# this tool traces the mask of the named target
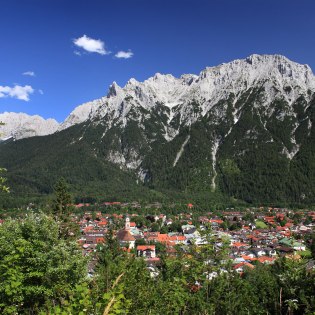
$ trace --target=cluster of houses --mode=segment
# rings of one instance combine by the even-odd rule
[[[163,214],[153,216],[155,221],[159,223],[160,230],[173,224],[175,220],[182,222],[181,231],[165,233],[154,231],[148,226],[137,227],[135,218],[137,214],[128,215],[116,214],[104,214],[97,212],[93,215],[87,212],[78,222],[82,233],[78,242],[86,256],[95,251],[97,246],[105,242],[108,231],[114,229],[114,235],[123,249],[145,259],[149,268],[156,266],[160,263],[159,250],[163,245],[163,254],[170,256],[176,255],[179,249],[185,251],[190,245],[201,246],[206,245],[208,241],[206,236],[211,234],[217,242],[213,244],[219,248],[222,244],[223,239],[228,246],[228,254],[234,270],[241,273],[247,268],[255,268],[255,263],[272,264],[279,256],[286,256],[298,259],[307,249],[304,239],[307,234],[314,233],[315,223],[315,212],[299,213],[302,218],[308,217],[310,222],[304,225],[302,220],[296,224],[293,219],[289,219],[291,213],[285,209],[268,209],[268,211],[258,211],[252,213],[255,218],[251,223],[245,217],[247,212],[231,211],[222,211],[220,217],[210,212],[193,219],[193,213],[182,213],[171,220]],[[228,229],[226,225],[231,226],[238,222],[238,229]],[[117,228],[117,223],[120,224],[121,228]]]

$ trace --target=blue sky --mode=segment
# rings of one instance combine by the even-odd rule
[[[207,66],[212,66],[239,58],[243,58],[253,53],[264,54],[282,54],[297,62],[309,64],[315,73],[315,0],[309,0],[164,0],[119,0],[0,0],[1,14],[0,22],[1,36],[0,63],[0,112],[9,111],[38,114],[46,118],[52,117],[62,122],[77,105],[106,95],[109,86],[114,80],[122,87],[132,76],[141,82],[157,72],[179,76],[184,73],[198,73]]]

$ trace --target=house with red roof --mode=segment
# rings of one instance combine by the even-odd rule
[[[238,264],[233,267],[234,271],[236,271],[236,272],[241,274],[242,273],[247,270],[246,269],[246,268],[253,269],[256,267],[250,263],[246,262],[242,262]]]
[[[138,258],[139,257],[150,258],[155,258],[156,256],[155,245],[138,245],[136,249]]]
[[[258,258],[257,257],[257,261],[261,262],[259,263],[268,264],[273,264],[275,260],[275,258],[274,257],[262,256]]]

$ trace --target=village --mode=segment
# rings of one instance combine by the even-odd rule
[[[145,261],[152,277],[157,276],[161,257],[175,257],[180,253],[188,253],[191,248],[201,248],[212,242],[215,251],[221,250],[225,245],[232,271],[242,274],[247,268],[254,269],[257,264],[273,264],[278,258],[283,256],[297,260],[304,258],[308,259],[308,269],[314,269],[314,261],[312,257],[314,253],[314,244],[315,212],[307,210],[295,211],[277,208],[256,208],[239,211],[232,209],[227,209],[223,211],[209,212],[204,214],[194,213],[194,208],[192,204],[187,204],[187,211],[174,215],[165,215],[155,210],[155,214],[123,213],[114,213],[113,208],[121,203],[107,203],[107,207],[111,207],[111,213],[106,213],[102,211],[88,211],[89,204],[80,204],[75,207],[85,209],[81,216],[72,214],[72,220],[79,224],[81,235],[77,241],[85,256],[92,256],[105,243],[109,232],[111,232],[120,245],[121,249],[137,257],[142,257]],[[89,274],[93,277],[94,265],[91,260]],[[209,276],[215,276],[215,273]]]
[[[203,301],[186,314],[207,314],[196,310],[215,308],[219,310],[216,314],[259,314],[262,305],[273,305],[270,314],[288,314],[283,304],[274,304],[281,299],[297,303],[307,297],[305,309],[314,309],[315,241],[315,211],[311,209],[293,209],[270,207],[245,207],[204,210],[196,204],[121,203],[113,202],[68,204],[59,212],[45,211],[34,204],[15,212],[3,210],[0,214],[1,252],[3,257],[9,257],[2,266],[2,292],[14,282],[16,278],[23,279],[18,288],[22,294],[26,290],[43,290],[52,284],[54,290],[60,289],[60,281],[54,281],[58,275],[71,294],[62,307],[66,309],[65,314],[79,314],[82,310],[97,309],[89,314],[103,314],[105,309],[114,298],[128,300],[135,305],[129,314],[185,314],[176,311],[180,305],[187,305],[194,300]],[[249,300],[254,312],[241,312]],[[11,306],[10,294],[3,301]],[[259,304],[268,294],[267,304]],[[180,303],[176,299],[179,291],[182,297]],[[167,311],[160,309],[167,304]],[[24,303],[15,307],[24,308]],[[143,312],[149,307],[152,312]],[[94,306],[94,295],[98,304]],[[285,312],[277,312],[277,308]],[[236,312],[235,305],[239,305]]]

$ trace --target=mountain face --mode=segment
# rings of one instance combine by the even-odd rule
[[[315,117],[315,78],[309,66],[295,63],[280,55],[252,55],[247,58],[205,69],[198,75],[186,74],[178,78],[168,75],[157,74],[142,83],[131,78],[123,88],[118,86],[115,82],[111,85],[107,96],[77,107],[59,128],[59,132],[49,137],[46,142],[53,141],[62,134],[68,141],[62,144],[68,149],[75,150],[84,147],[85,153],[97,161],[114,167],[134,177],[138,183],[158,190],[199,191],[211,192],[219,191],[234,197],[251,202],[273,202],[290,200],[294,202],[311,203],[315,198],[315,189],[313,182],[315,175],[314,159],[315,155],[315,131],[313,124]],[[11,152],[13,144],[7,143],[0,150],[0,165],[5,164],[6,152]],[[15,149],[22,146],[25,155],[28,148],[17,142]],[[34,137],[28,147],[35,147],[37,141]],[[48,169],[53,166],[44,164],[43,168]],[[44,146],[39,152],[47,150]],[[15,166],[20,170],[22,166]]]
[[[42,136],[46,135],[51,134],[57,131],[59,125],[57,121],[53,119],[48,119],[46,120],[41,117],[37,115],[33,116],[28,115],[23,113],[5,112],[5,113],[0,114],[0,122],[5,123],[1,127],[0,140],[4,140],[10,138],[19,139],[31,137],[36,136]]]

